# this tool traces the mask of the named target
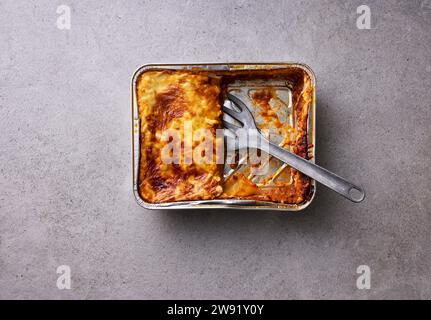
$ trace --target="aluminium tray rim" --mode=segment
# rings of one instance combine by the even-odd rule
[[[139,76],[145,72],[154,69],[167,70],[165,69],[182,70],[190,70],[197,69],[221,71],[226,71],[247,70],[247,68],[238,68],[242,66],[249,66],[248,70],[259,70],[282,69],[288,67],[298,67],[304,70],[310,77],[313,91],[308,120],[311,128],[307,124],[307,135],[311,129],[311,136],[313,144],[311,162],[315,163],[315,130],[316,132],[315,120],[316,109],[315,102],[315,94],[316,78],[314,73],[310,67],[304,63],[292,62],[252,62],[242,63],[231,62],[227,63],[184,63],[176,64],[168,63],[156,64],[154,63],[142,65],[136,69],[132,76],[131,82],[132,98],[132,172],[133,192],[136,202],[142,207],[146,209],[156,210],[191,209],[237,209],[281,211],[301,211],[308,207],[314,199],[316,192],[316,183],[314,179],[311,179],[311,196],[302,204],[287,204],[274,202],[253,200],[229,199],[198,200],[192,201],[180,201],[164,203],[150,203],[143,200],[139,193],[138,186],[138,181],[140,150],[140,121],[137,107],[137,102],[136,83]]]

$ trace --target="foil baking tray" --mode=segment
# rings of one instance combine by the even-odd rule
[[[305,209],[313,200],[316,192],[316,184],[315,180],[310,180],[310,192],[306,199],[300,204],[294,204],[266,201],[231,199],[219,199],[195,201],[180,201],[164,203],[147,203],[140,195],[138,186],[140,151],[140,120],[138,112],[137,94],[136,87],[140,74],[150,70],[178,70],[209,71],[226,75],[237,72],[245,72],[255,70],[259,70],[270,73],[287,71],[294,68],[302,69],[309,77],[311,81],[312,91],[310,104],[308,109],[307,128],[308,157],[311,162],[315,161],[315,75],[308,66],[298,63],[221,63],[219,64],[150,64],[138,68],[133,75],[131,84],[132,94],[132,154],[133,176],[133,193],[138,204],[144,208],[150,209],[244,209],[297,211]],[[233,92],[244,100],[250,99],[251,93],[262,88],[275,90],[278,99],[282,105],[277,111],[284,124],[294,127],[295,121],[293,114],[292,93],[292,84],[285,80],[267,78],[263,79],[249,79],[230,82],[226,91]],[[272,157],[268,157],[268,163],[271,179],[265,179],[267,184],[276,179],[283,179],[283,174],[287,165]],[[239,159],[239,165],[234,169],[227,163],[224,168],[224,178],[226,179],[236,171],[247,170],[246,166],[241,164],[244,159]],[[272,135],[270,140],[278,144],[282,141],[283,137]],[[259,128],[263,120],[258,117],[256,110],[252,110]],[[252,178],[254,183],[258,184],[263,182],[261,177],[257,176]],[[248,106],[254,106],[251,102]]]

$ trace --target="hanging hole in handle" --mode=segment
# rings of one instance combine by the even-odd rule
[[[352,187],[351,189],[350,187],[349,193],[348,191],[351,200],[358,203],[364,200],[365,196],[365,192],[363,190],[356,187]]]

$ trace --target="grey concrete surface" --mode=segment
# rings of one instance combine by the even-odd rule
[[[431,194],[430,158],[431,154],[431,1],[335,1],[70,1],[10,1],[0,2],[0,298],[25,299],[195,298],[334,299],[400,299],[431,298],[430,206]],[[316,199],[308,209],[300,213],[237,211],[166,212],[144,210],[135,203],[131,189],[131,133],[130,78],[136,67],[149,63],[223,62],[229,61],[297,61],[307,63],[317,74],[317,159],[320,164],[363,185],[369,197],[362,204],[353,204],[322,187],[318,188]],[[57,5],[68,4],[72,10],[70,31],[56,28]],[[58,265],[70,265],[72,276],[71,290],[59,290],[56,285]],[[366,3],[371,9],[371,30],[358,30],[356,7]],[[368,265],[371,270],[371,290],[359,290],[356,286],[358,265]]]

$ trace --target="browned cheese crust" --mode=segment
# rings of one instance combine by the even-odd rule
[[[191,155],[186,153],[188,149],[191,154],[200,141],[192,140],[192,146],[186,150],[184,143],[184,135],[187,135],[190,127],[195,132],[200,129],[208,129],[215,138],[216,130],[220,125],[221,108],[219,102],[220,87],[218,79],[204,75],[183,71],[149,71],[142,74],[137,83],[137,93],[139,113],[141,128],[141,148],[139,178],[139,191],[143,199],[151,203],[168,202],[174,201],[212,199],[220,195],[222,191],[220,167],[216,164],[215,151],[212,163],[199,163],[195,162],[188,164],[184,157]],[[179,163],[167,163],[163,161],[162,154],[171,140],[163,134],[168,130],[177,130],[180,135],[178,140],[181,144],[181,158]]]

